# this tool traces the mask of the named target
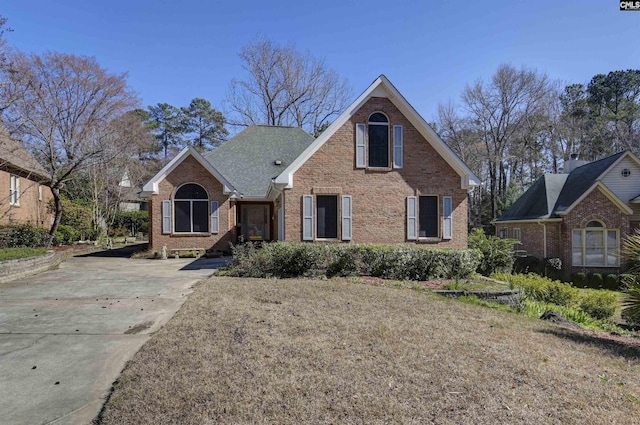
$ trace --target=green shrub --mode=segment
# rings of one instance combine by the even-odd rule
[[[404,280],[426,280],[436,278],[461,279],[473,274],[480,260],[480,254],[474,250],[447,250],[398,245],[378,245],[299,243],[287,243],[277,242],[263,245],[262,249],[257,249],[250,243],[232,247],[233,259],[229,273],[242,276],[261,277],[289,277],[321,275],[336,276],[369,275],[387,279]]]
[[[59,225],[58,229],[55,234],[54,243],[58,245],[70,245],[79,240],[80,240],[80,234],[73,227],[65,225]]]
[[[540,261],[538,258],[532,255],[525,255],[516,257],[513,265],[513,273],[540,273],[541,270]]]
[[[8,247],[29,247],[33,248],[47,246],[49,239],[49,235],[46,230],[29,224],[22,224],[14,226],[9,234]]]
[[[533,274],[524,275],[494,274],[494,278],[510,282],[512,285],[522,287],[526,299],[535,302],[545,304],[551,304],[569,309],[576,309],[596,320],[608,320],[612,318],[618,306],[617,294],[611,291],[590,289],[577,289],[568,284],[553,280]],[[565,315],[569,321],[573,319]]]
[[[604,278],[604,283],[603,287],[606,289],[615,291],[619,289],[619,280],[618,275],[614,274],[607,274]]]
[[[599,289],[603,288],[603,279],[602,274],[598,273],[589,273],[588,276],[588,286],[592,288]]]
[[[632,325],[636,326],[640,326],[640,283],[637,278],[637,275],[623,275],[623,283],[626,287],[624,297],[621,304],[623,308],[622,313],[622,318]]]
[[[587,290],[583,291],[580,291],[578,305],[580,309],[595,319],[604,320],[612,318],[618,306],[618,298],[616,294],[610,291],[592,290]]]
[[[498,279],[508,281],[511,285],[522,287],[526,297],[533,300],[547,303],[551,303],[563,306],[569,306],[573,304],[577,298],[577,289],[569,285],[556,280],[553,280],[531,273],[526,275],[522,274],[495,274],[494,277]]]
[[[81,200],[72,200],[64,196],[61,199],[63,211],[60,223],[58,224],[72,227],[78,234],[78,240],[87,240],[86,235],[90,234],[93,228],[92,223],[92,208],[85,204],[88,203]],[[49,212],[55,212],[55,207],[52,199],[49,206]]]
[[[587,277],[586,273],[582,272],[577,272],[579,273],[573,273],[572,276],[572,281],[575,287],[584,287],[586,284]]]
[[[118,236],[125,236],[125,233],[134,236],[140,233],[144,233],[148,232],[148,221],[149,213],[146,211],[125,211],[119,212],[114,216],[111,227],[115,229],[120,229],[119,232],[123,234]],[[126,229],[126,232],[123,232],[122,229]]]
[[[514,252],[513,247],[518,241],[514,239],[504,239],[493,236],[487,237],[482,229],[473,229],[468,239],[468,245],[470,249],[478,249],[482,254],[482,258],[477,270],[477,272],[483,275],[488,276],[493,273],[500,272],[508,273],[512,271],[514,260]]]

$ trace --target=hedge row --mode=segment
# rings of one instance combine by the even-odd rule
[[[47,229],[37,227],[30,224],[18,224],[4,230],[0,239],[0,248],[17,248],[24,247],[33,248],[46,246],[49,240],[49,233]],[[53,245],[69,245],[80,240],[80,232],[76,231],[73,227],[65,225],[59,225],[58,229],[53,240]]]
[[[232,247],[233,259],[228,273],[239,276],[288,278],[292,277],[325,275],[329,277],[338,276],[364,275],[399,280],[427,280],[436,278],[459,279],[469,277],[476,269],[481,260],[481,254],[475,250],[431,249],[419,247],[395,245],[295,243],[276,242],[263,245],[262,249],[257,249],[250,243]]]
[[[579,289],[565,283],[536,275],[537,274],[508,274],[498,273],[493,275],[494,278],[509,282],[512,286],[522,287],[524,292],[525,298],[535,301],[557,305],[565,307],[572,307],[577,308],[596,319],[603,320],[610,319],[614,315],[619,304],[617,295],[613,292],[604,290],[584,289]]]

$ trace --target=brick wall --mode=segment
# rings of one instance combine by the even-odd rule
[[[0,224],[9,224],[28,223],[48,229],[51,225],[52,214],[48,212],[47,207],[52,197],[50,188],[46,186],[42,186],[42,201],[39,198],[38,182],[23,175],[18,175],[20,183],[20,192],[19,205],[9,205],[10,177],[12,173],[0,169],[0,186],[1,190],[0,201]]]
[[[302,241],[302,196],[306,194],[325,194],[352,195],[353,243],[401,243],[408,242],[406,238],[406,197],[417,195],[435,195],[439,196],[440,234],[442,230],[442,196],[451,196],[453,203],[453,238],[449,240],[438,239],[430,242],[433,246],[462,248],[467,246],[467,191],[460,188],[461,178],[431,146],[388,99],[375,97],[367,101],[357,113],[347,122],[304,164],[294,173],[293,188],[285,191],[284,201],[286,218],[285,240]],[[373,112],[383,112],[389,119],[390,132],[394,125],[403,125],[404,157],[404,167],[400,169],[370,170],[355,168],[355,123],[366,123]],[[389,139],[391,160],[393,139],[391,133]]]
[[[159,184],[159,195],[154,195],[149,204],[150,223],[149,232],[150,251],[160,251],[165,243],[168,248],[208,248],[224,251],[229,250],[229,242],[235,241],[235,209],[227,195],[223,195],[223,185],[204,168],[196,159],[189,155],[182,163]],[[172,200],[176,190],[185,183],[196,183],[204,187],[208,194],[209,201],[219,201],[219,234],[162,234],[162,200]]]
[[[566,215],[561,222],[546,223],[547,239],[547,257],[558,257],[562,260],[566,278],[569,278],[569,274],[575,272],[614,273],[624,270],[624,260],[620,271],[617,267],[589,267],[572,265],[572,229],[583,229],[589,221],[597,220],[603,223],[607,229],[619,229],[620,243],[630,233],[629,216],[626,215],[600,191],[596,189]],[[544,259],[544,242],[543,226],[536,223],[498,223],[495,228],[498,236],[501,229],[508,229],[508,237],[513,237],[513,228],[519,228],[521,232],[521,249],[540,259]]]
[[[629,217],[621,212],[619,208],[608,199],[600,190],[597,189],[592,192],[564,218],[563,225],[561,230],[562,236],[562,250],[567,268],[571,272],[618,273],[618,267],[602,267],[602,268],[578,266],[574,267],[571,265],[572,253],[572,248],[571,233],[573,229],[584,228],[589,221],[598,220],[602,222],[607,229],[619,229],[620,242],[629,234]]]
[[[524,223],[500,223],[496,224],[497,235],[500,235],[500,229],[507,229],[507,237],[514,238],[514,229],[520,229],[520,242],[518,249],[541,260],[545,258],[544,235],[546,226],[546,257],[560,257],[564,254],[561,248],[560,233],[561,223],[551,222],[544,223],[544,225],[534,222],[526,222]]]

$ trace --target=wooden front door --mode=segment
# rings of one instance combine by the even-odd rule
[[[240,204],[239,214],[240,233],[244,241],[268,241],[272,240],[271,205],[259,203],[246,203]]]

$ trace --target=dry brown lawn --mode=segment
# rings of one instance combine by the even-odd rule
[[[627,424],[640,422],[640,349],[547,323],[411,290],[323,280],[263,280],[215,277],[199,285],[176,316],[146,344],[124,370],[98,422],[105,424],[497,424]]]

